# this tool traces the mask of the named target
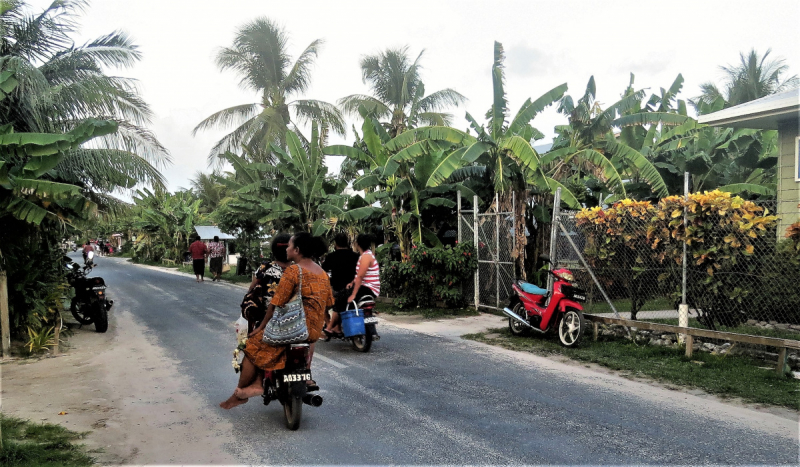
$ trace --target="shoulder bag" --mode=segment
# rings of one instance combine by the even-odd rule
[[[287,303],[283,306],[276,306],[273,315],[265,327],[262,342],[272,345],[286,345],[306,342],[309,337],[302,298],[302,269],[298,264],[299,272],[299,281],[296,295]]]

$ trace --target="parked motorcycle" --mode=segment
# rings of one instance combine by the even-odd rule
[[[579,343],[585,328],[585,323],[580,302],[586,302],[586,292],[574,285],[574,278],[572,272],[565,268],[547,271],[554,276],[552,295],[548,290],[518,279],[512,286],[513,292],[508,307],[502,310],[509,318],[509,328],[511,333],[516,336],[528,335],[531,331],[543,334],[555,331],[562,346],[573,347]],[[542,259],[549,263],[549,258],[543,255]]]
[[[310,370],[308,367],[309,343],[289,345],[287,349],[287,361],[284,369],[273,371],[263,380],[263,402],[266,406],[273,400],[277,400],[282,404],[287,428],[291,430],[297,430],[300,425],[303,403],[317,408],[323,404],[323,398],[319,395],[310,393],[317,391],[318,387],[309,387],[306,382],[312,379]]]
[[[108,311],[113,305],[113,300],[109,300],[106,295],[106,285],[102,277],[87,277],[92,271],[92,265],[89,261],[83,268],[70,260],[67,266],[68,270],[67,277],[69,284],[75,289],[75,297],[71,299],[70,310],[74,318],[82,325],[94,324],[97,332],[106,332],[108,327]]]
[[[346,317],[341,314],[343,335],[332,337],[334,338],[351,341],[354,349],[360,352],[368,352],[371,348],[373,342],[380,340],[376,327],[378,319],[374,310],[376,304],[374,296],[366,295],[357,303],[352,302],[347,306],[351,316]],[[363,317],[363,328],[360,322]],[[349,305],[353,305],[353,309],[349,309]]]

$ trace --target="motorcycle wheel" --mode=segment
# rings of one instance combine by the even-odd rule
[[[302,412],[302,399],[306,392],[306,382],[299,382],[297,383],[293,383],[289,388],[286,399],[283,404],[286,424],[287,428],[293,431],[299,429]]]
[[[523,324],[518,322],[514,319],[509,317],[509,329],[512,335],[517,336],[526,336],[530,334],[530,329]],[[526,316],[527,312],[524,306],[521,302],[517,302],[513,307],[512,311],[519,316],[524,317]]]
[[[89,305],[78,301],[77,298],[73,298],[71,302],[70,309],[71,313],[78,323],[82,325],[88,325],[94,323],[93,313],[87,311]]]
[[[581,311],[573,308],[567,308],[566,311],[561,318],[558,324],[558,335],[560,343],[566,347],[576,347],[581,340],[585,327],[585,323],[583,315]]]
[[[371,333],[366,335],[356,336],[351,339],[353,347],[357,351],[365,353],[369,351],[371,347],[373,341]]]
[[[108,316],[107,311],[103,303],[98,301],[95,306],[95,328],[96,332],[103,333],[107,331],[108,327]]]

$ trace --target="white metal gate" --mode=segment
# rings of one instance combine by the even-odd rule
[[[478,253],[478,267],[472,284],[464,284],[463,289],[464,294],[472,293],[475,308],[483,307],[499,310],[506,306],[515,276],[514,262],[511,253],[515,246],[513,202],[511,212],[499,212],[499,196],[495,194],[494,208],[485,213],[478,213],[478,196],[473,197],[471,210],[462,210],[462,200],[460,190],[457,197],[457,205],[459,222],[458,229],[458,242],[470,241],[474,243]]]

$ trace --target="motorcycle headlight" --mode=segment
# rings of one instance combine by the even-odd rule
[[[559,276],[561,279],[570,282],[574,282],[574,277],[572,273],[568,272],[563,272],[565,273],[560,273]]]

